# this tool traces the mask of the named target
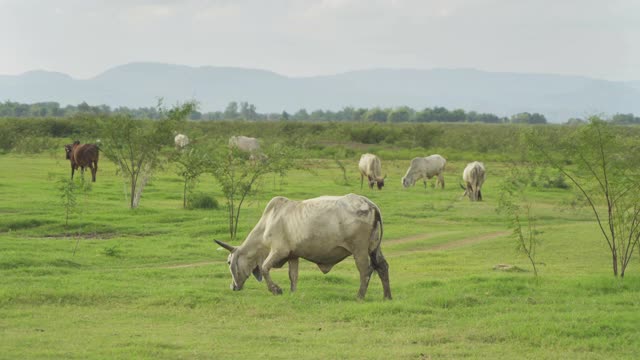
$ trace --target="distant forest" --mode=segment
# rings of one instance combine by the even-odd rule
[[[259,113],[254,105],[247,102],[234,102],[229,103],[224,111],[205,112],[193,111],[190,116],[191,120],[213,121],[220,120],[277,121],[332,121],[343,122],[350,121],[388,123],[422,123],[437,122],[472,123],[476,122],[487,123],[547,124],[547,120],[543,114],[523,112],[507,117],[500,117],[494,114],[471,111],[467,112],[461,109],[449,110],[443,107],[426,108],[421,110],[416,110],[406,106],[391,108],[363,108],[345,107],[339,111],[323,110],[315,110],[308,112],[305,108],[291,114],[285,111],[281,113]],[[129,108],[123,107],[112,108],[106,105],[91,106],[85,102],[78,105],[69,105],[62,107],[58,102],[44,102],[29,104],[6,101],[0,104],[0,118],[12,118],[73,117],[86,115],[101,116],[124,114],[141,119],[157,119],[161,117],[160,104],[156,107]],[[617,124],[640,124],[640,118],[630,114],[615,114],[610,121]],[[567,124],[582,123],[583,119],[572,118],[567,120]]]

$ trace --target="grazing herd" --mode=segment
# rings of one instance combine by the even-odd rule
[[[267,205],[259,221],[240,246],[233,246],[219,240],[214,241],[230,252],[228,262],[232,278],[231,290],[240,290],[252,273],[258,281],[265,279],[268,290],[275,294],[282,294],[282,290],[270,277],[271,268],[280,268],[288,263],[291,292],[297,289],[299,257],[314,263],[325,275],[338,263],[350,256],[354,257],[360,276],[359,298],[364,299],[372,273],[376,271],[381,280],[385,299],[392,299],[389,281],[389,266],[381,250],[383,223],[380,208],[365,196],[353,194],[343,196],[324,196],[301,201],[294,201],[281,196],[274,197]],[[413,158],[401,184],[406,189],[422,178],[425,188],[427,180],[436,177],[436,184],[445,189],[444,175],[446,160],[441,155],[436,154],[425,157]],[[92,174],[92,181],[95,182],[98,168],[99,148],[97,144],[82,144],[76,141],[65,146],[66,158],[70,160],[73,178],[76,169],[90,167]],[[382,176],[381,159],[374,154],[366,153],[361,156],[358,165],[361,178],[361,190],[366,176],[370,190],[375,186],[380,190],[384,187],[386,175]],[[472,201],[482,201],[481,189],[486,177],[484,164],[475,161],[468,164],[463,171],[464,193]],[[229,139],[229,147],[250,154],[251,161],[265,156],[260,153],[260,145],[256,137],[234,136]],[[176,150],[181,150],[189,145],[189,138],[185,135],[176,133],[174,140]]]
[[[402,179],[402,186],[405,188],[415,185],[418,180],[422,179],[426,191],[427,180],[436,177],[436,188],[439,184],[443,190],[445,185],[444,174],[446,163],[446,159],[437,153],[426,157],[416,157],[412,159],[409,167],[405,175]],[[463,172],[463,181],[465,185],[460,185],[464,191],[463,196],[468,196],[471,201],[482,201],[482,195],[481,188],[486,178],[484,164],[477,161],[467,164]],[[381,161],[379,157],[373,154],[366,153],[360,156],[359,165],[359,170],[361,177],[361,190],[363,186],[363,179],[367,177],[370,190],[376,185],[380,191],[384,185],[385,176],[381,177]]]
[[[265,279],[269,291],[276,295],[282,294],[282,288],[273,281],[270,275],[271,268],[280,268],[288,263],[291,292],[297,289],[299,257],[314,263],[324,274],[328,273],[334,265],[352,255],[360,275],[359,299],[364,299],[372,273],[377,272],[383,286],[384,299],[392,299],[389,280],[389,266],[381,250],[383,223],[380,208],[365,196],[353,194],[343,196],[323,196],[297,202],[281,196],[274,197],[267,205],[260,219],[241,245],[236,247],[219,240],[214,241],[230,252],[227,263],[232,276],[231,290],[239,291],[252,273],[258,281]],[[413,186],[417,180],[422,179],[426,187],[426,180],[437,176],[437,183],[444,189],[444,172],[447,161],[440,155],[435,154],[427,157],[417,157],[412,160],[410,166],[402,180],[403,187]],[[370,190],[375,186],[381,191],[384,184],[380,157],[367,153],[361,156],[358,165],[361,178],[361,190],[366,176]],[[463,179],[467,185],[464,195],[472,201],[482,200],[481,188],[485,178],[484,165],[478,161],[467,165],[463,173]],[[230,146],[239,146],[237,137],[230,139]]]

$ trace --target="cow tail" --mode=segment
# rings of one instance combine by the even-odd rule
[[[381,246],[383,235],[383,223],[380,209],[374,204],[373,204],[375,216],[374,217],[374,227],[371,235],[373,240],[374,231],[379,228],[378,238],[376,240],[377,246],[373,249],[370,250],[370,262],[372,267],[378,274],[382,281],[385,294],[385,298],[391,298],[391,294],[389,286],[389,266],[381,250]]]
[[[480,174],[480,170],[478,166],[474,166],[472,170],[473,180],[472,185],[472,189],[474,193],[477,191],[478,187]]]
[[[370,236],[370,240],[376,242],[377,246],[368,250],[372,254],[379,250],[382,241],[383,235],[383,222],[380,209],[376,204],[367,199],[367,201],[374,211],[374,218],[372,230]],[[379,228],[377,239],[373,237],[375,233]]]
[[[379,224],[379,229],[380,229],[378,238],[380,243],[381,243],[383,236],[383,224],[380,210],[376,205],[375,210],[375,218],[374,223],[378,226]]]

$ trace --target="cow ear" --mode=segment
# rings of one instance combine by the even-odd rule
[[[257,280],[257,281],[261,282],[262,280],[262,276],[259,265],[258,267],[257,265],[252,272],[254,276]]]

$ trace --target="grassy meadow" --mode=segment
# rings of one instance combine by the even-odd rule
[[[489,156],[483,202],[473,203],[461,198],[460,178],[467,161],[483,159],[481,154],[471,152],[451,157],[447,166],[444,191],[420,184],[404,190],[400,181],[411,160],[406,151],[381,144],[377,149],[397,156],[382,157],[383,170],[388,176],[383,191],[361,189],[357,165],[358,153],[344,159],[349,183],[341,183],[342,173],[333,159],[306,159],[307,170],[293,170],[285,178],[269,175],[260,184],[260,193],[249,200],[240,218],[239,234],[242,239],[257,222],[266,203],[277,194],[300,200],[322,195],[364,194],[380,206],[384,221],[383,251],[389,263],[393,301],[383,301],[380,281],[374,274],[365,301],[356,301],[359,279],[353,259],[348,258],[324,276],[315,265],[301,260],[298,292],[289,293],[287,268],[272,270],[272,277],[286,292],[274,297],[263,284],[249,278],[242,292],[231,292],[226,251],[218,249],[211,239],[228,240],[227,215],[220,189],[211,176],[203,176],[196,190],[214,194],[222,206],[216,210],[182,210],[182,182],[171,166],[158,173],[144,191],[139,209],[129,210],[123,183],[113,164],[103,157],[92,191],[78,196],[77,210],[66,225],[57,182],[71,173],[62,148],[47,154],[0,154],[0,359],[112,359],[116,358],[187,359],[303,358],[308,359],[416,359],[467,358],[634,359],[640,354],[640,262],[634,257],[624,281],[613,278],[607,247],[589,209],[568,207],[574,197],[573,190],[534,188],[529,193],[542,243],[538,249],[539,277],[536,281],[527,259],[518,253],[505,217],[496,212],[501,180],[508,170],[498,155]],[[506,272],[493,270],[494,264],[513,264],[524,271]]]

